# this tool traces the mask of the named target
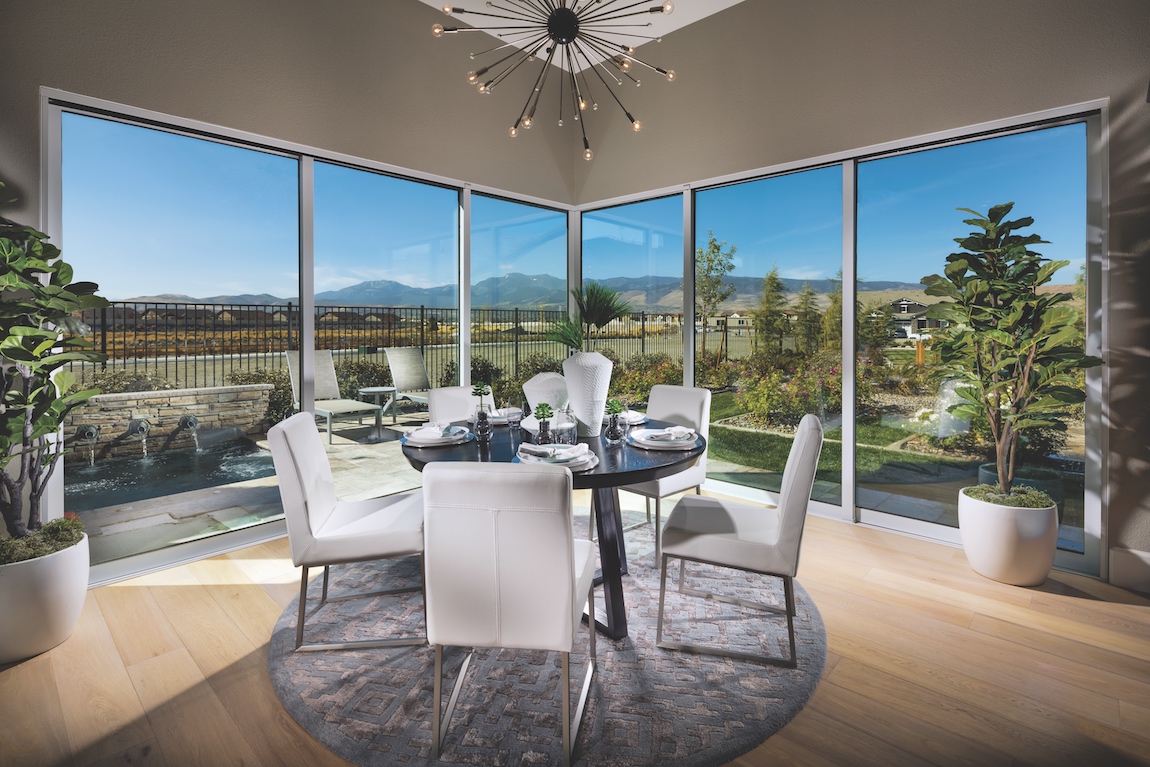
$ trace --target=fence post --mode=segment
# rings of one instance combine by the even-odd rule
[[[287,325],[286,348],[287,352],[293,350],[292,343],[292,314],[293,304],[289,301],[287,304]]]
[[[426,320],[425,315],[425,305],[420,305],[420,329],[419,333],[420,345],[420,351],[426,358],[425,351],[425,324]]]
[[[107,367],[107,306],[101,307],[100,314],[101,336],[101,353],[105,355],[105,358],[102,364],[102,369],[106,371]]]
[[[641,313],[641,353],[646,354],[646,313],[645,311]]]
[[[520,311],[518,307],[514,307],[514,325],[513,329],[514,341],[514,376],[518,379],[519,373],[520,351]]]
[[[723,334],[721,346],[723,351],[722,359],[729,360],[729,347],[728,324],[728,318],[724,318],[722,325],[723,329]]]

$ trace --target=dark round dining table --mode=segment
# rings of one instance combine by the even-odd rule
[[[609,447],[601,434],[597,437],[579,438],[599,459],[599,464],[590,470],[573,472],[573,488],[592,490],[592,512],[598,531],[601,571],[595,582],[603,585],[605,609],[596,611],[596,623],[600,631],[614,640],[627,636],[627,623],[621,576],[628,572],[618,493],[620,487],[653,480],[677,473],[687,468],[706,451],[706,440],[697,434],[693,448],[677,450],[649,450],[624,442]],[[500,425],[495,427],[491,442],[485,445],[473,440],[462,444],[420,448],[404,443],[402,452],[412,466],[421,471],[426,464],[436,461],[478,462],[513,462],[520,444],[533,438],[529,430]],[[651,420],[635,428],[666,428],[676,424]],[[466,420],[458,425],[468,426]]]

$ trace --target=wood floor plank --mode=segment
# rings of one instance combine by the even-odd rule
[[[770,738],[762,745],[730,763],[731,767],[844,767],[824,756],[801,745],[788,737],[785,728]],[[793,722],[787,726],[793,726]]]
[[[142,704],[138,698],[94,594],[89,592],[78,624],[70,639],[51,651],[56,690],[61,703],[62,718],[76,765],[87,765],[151,740],[153,735]]]
[[[20,767],[41,763],[67,765],[72,763],[70,746],[63,722],[63,713],[52,667],[53,657],[50,652],[10,666],[0,673],[0,767]]]
[[[179,638],[163,615],[147,587],[134,581],[129,581],[93,591],[126,667],[147,659],[173,651],[181,646]]]
[[[1129,732],[1143,736],[1150,735],[1150,707],[1138,705],[1127,701],[1120,701],[1120,728]]]
[[[923,761],[910,752],[874,737],[867,733],[821,712],[816,701],[820,694],[817,690],[810,703],[800,712],[795,721],[802,720],[802,725],[788,732],[788,738],[809,750],[819,754],[837,763],[857,767],[893,767],[899,765],[921,767]]]
[[[216,767],[220,765],[241,765],[255,767],[261,764],[190,655],[183,648],[135,665],[129,670],[137,694],[148,710],[148,716],[166,763],[183,767]]]
[[[89,767],[168,767],[162,752],[153,740],[133,747],[89,765]]]
[[[236,565],[236,561],[226,557],[216,557],[187,565],[189,570],[196,579],[218,603],[254,646],[266,643],[269,639],[271,632],[283,609],[270,595],[251,580],[246,572]]]

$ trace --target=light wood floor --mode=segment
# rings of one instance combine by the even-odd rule
[[[799,578],[822,612],[829,635],[828,671],[809,705],[775,737],[732,764],[747,767],[786,764],[811,765],[1061,765],[1150,764],[1150,599],[1083,577],[1058,573],[1037,590],[1008,587],[974,576],[959,549],[813,517],[808,523]],[[80,624],[70,641],[39,657],[0,671],[0,764],[7,765],[323,765],[345,764],[307,736],[282,709],[266,675],[266,649],[271,627],[298,587],[286,541],[278,541],[91,591]]]

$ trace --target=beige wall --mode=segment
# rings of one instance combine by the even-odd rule
[[[1110,331],[1110,545],[1150,552],[1150,269],[1150,109],[1146,102],[1150,63],[1150,3],[1145,0],[749,0],[641,49],[640,54],[680,74],[674,85],[646,75],[642,87],[624,90],[625,102],[645,128],[635,135],[605,97],[587,125],[597,155],[591,164],[578,159],[574,126],[559,130],[546,119],[514,141],[505,135],[529,88],[522,76],[485,98],[463,83],[475,39],[460,35],[434,41],[427,30],[443,15],[413,0],[347,0],[335,4],[300,0],[154,0],[8,0],[0,61],[0,174],[26,202],[19,217],[36,220],[39,146],[38,88],[43,85],[562,202],[584,203],[1100,98],[1110,98],[1110,281],[1106,317]]]

